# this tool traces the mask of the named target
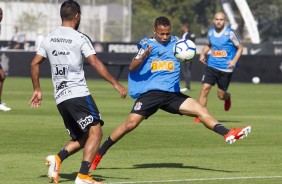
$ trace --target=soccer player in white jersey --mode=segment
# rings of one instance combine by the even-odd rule
[[[101,61],[97,58],[96,53],[88,37],[77,31],[81,17],[80,5],[76,2],[72,0],[67,0],[61,6],[60,13],[62,21],[62,25],[50,33],[43,39],[38,50],[31,63],[31,75],[34,91],[29,103],[32,108],[41,106],[42,97],[39,79],[39,66],[47,57],[50,63],[54,90],[54,97],[56,101],[57,107],[64,121],[65,126],[72,139],[66,144],[64,148],[54,155],[50,155],[45,159],[48,166],[48,176],[51,182],[59,183],[59,178],[60,166],[64,159],[83,148],[83,158],[80,169],[75,180],[75,184],[98,184],[103,183],[95,181],[89,173],[89,169],[95,155],[99,147],[102,136],[102,131],[101,127],[104,123],[101,117],[98,109],[92,97],[86,84],[83,67],[83,56],[98,73],[105,79],[112,84],[115,89],[120,93],[121,98],[125,98],[127,94],[127,90],[111,75]]]
[[[205,71],[202,80],[202,87],[201,92],[199,97],[199,101],[203,106],[207,106],[207,101],[208,95],[212,87],[217,83],[217,94],[219,99],[224,101],[224,108],[227,112],[231,107],[231,95],[227,92],[232,76],[234,69],[238,66],[238,61],[243,51],[243,46],[240,42],[235,33],[230,28],[225,25],[226,21],[226,17],[224,13],[219,12],[214,15],[213,21],[214,27],[208,31],[208,42],[203,49],[200,55],[199,60],[206,65]],[[211,49],[211,53],[208,60],[206,62],[206,55]],[[196,117],[194,121],[195,123],[200,122],[200,119]]]
[[[11,109],[9,106],[8,108],[4,102],[3,104],[1,100],[3,88],[3,84],[6,76],[5,77],[5,72],[2,67],[0,62],[0,111],[10,111]],[[0,10],[0,35],[1,33],[1,23],[3,16],[3,11],[1,7]]]

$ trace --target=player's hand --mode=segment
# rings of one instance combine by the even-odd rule
[[[119,84],[115,85],[116,90],[120,93],[122,99],[123,98],[124,99],[127,95],[127,89],[120,84],[118,83]]]
[[[143,60],[144,60],[151,54],[152,46],[148,45],[142,56]]]
[[[228,68],[231,69],[235,68],[236,62],[233,60],[232,59],[229,63]]]
[[[200,54],[199,61],[203,63],[204,64],[206,64],[206,58],[204,54]]]
[[[37,108],[41,106],[42,98],[41,91],[34,91],[34,92],[29,102],[30,107],[33,108]]]

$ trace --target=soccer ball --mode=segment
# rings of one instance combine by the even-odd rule
[[[176,42],[173,48],[173,53],[176,58],[181,62],[188,62],[195,58],[196,52],[196,46],[194,42],[190,40],[182,39],[180,39],[180,40]]]
[[[259,84],[260,82],[260,78],[255,76],[255,77],[252,78],[252,82],[255,84]]]

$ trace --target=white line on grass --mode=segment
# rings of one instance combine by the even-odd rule
[[[188,179],[170,180],[151,181],[142,181],[124,182],[116,182],[104,183],[107,184],[129,184],[152,183],[163,183],[180,182],[185,182],[200,181],[204,181],[221,180],[235,180],[252,179],[269,179],[278,178],[282,178],[282,176],[252,176],[248,177],[235,177],[217,178],[202,178]]]

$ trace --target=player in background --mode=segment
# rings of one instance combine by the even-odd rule
[[[2,96],[3,86],[6,75],[5,76],[5,71],[3,69],[1,65],[1,62],[0,64],[0,111],[10,111],[11,109],[11,108],[6,106],[6,104],[2,102],[2,98],[1,98]],[[1,7],[0,10],[0,36],[1,34],[1,23],[3,16],[3,11]]]
[[[191,71],[192,67],[192,63],[195,61],[189,61],[191,62],[182,63],[183,67],[182,73],[183,73],[185,81],[185,87],[180,89],[181,92],[191,91],[191,79],[192,73]],[[188,22],[184,22],[181,26],[183,32],[182,39],[190,40],[194,42],[195,44],[196,35],[190,31],[190,26]]]
[[[80,5],[76,2],[72,0],[67,0],[61,5],[60,12],[62,22],[61,26],[50,33],[43,39],[38,50],[31,63],[31,75],[34,91],[29,103],[32,108],[39,107],[42,101],[42,96],[39,79],[39,65],[48,57],[51,66],[52,80],[54,88],[54,97],[59,111],[63,119],[66,129],[72,139],[66,143],[63,149],[54,155],[50,155],[45,159],[48,166],[48,176],[51,182],[59,183],[59,178],[60,166],[65,159],[79,150],[83,148],[83,157],[80,169],[75,180],[75,184],[98,184],[102,183],[94,180],[89,173],[89,169],[99,147],[102,136],[102,131],[101,127],[104,123],[102,119],[99,111],[91,95],[87,86],[84,74],[83,66],[84,56],[91,66],[120,93],[121,98],[125,98],[127,94],[127,90],[111,75],[103,64],[98,58],[90,40],[83,34],[77,31],[81,17],[81,12]]]
[[[196,100],[180,92],[180,62],[174,57],[172,48],[179,39],[175,36],[171,35],[171,25],[169,19],[165,17],[158,17],[155,21],[153,29],[154,37],[142,39],[138,44],[139,51],[130,63],[129,70],[129,75],[128,79],[129,91],[130,96],[136,100],[130,113],[127,119],[113,131],[107,139],[99,149],[98,153],[95,158],[90,169],[95,169],[102,158],[110,147],[118,141],[125,135],[135,129],[143,120],[148,118],[160,109],[161,109],[172,114],[176,114],[197,117],[201,118],[200,119],[207,128],[221,135],[227,143],[231,144],[237,140],[237,139],[245,137],[251,130],[251,126],[246,126],[242,128],[235,128],[230,130],[226,128],[213,117],[212,117],[207,108],[203,106]],[[178,122],[169,122],[173,124]]]
[[[213,21],[214,27],[208,31],[208,43],[204,47],[201,53],[199,58],[200,62],[204,63],[206,66],[202,79],[202,87],[199,98],[199,102],[204,106],[207,106],[208,95],[212,87],[216,84],[218,85],[217,92],[218,98],[225,101],[224,106],[225,111],[228,111],[231,107],[231,94],[227,92],[232,76],[234,70],[237,66],[238,61],[243,51],[243,45],[241,44],[239,39],[236,35],[230,28],[225,25],[226,21],[226,17],[224,13],[219,12],[214,15]],[[206,59],[206,55],[211,49],[211,53],[207,61]],[[197,116],[194,120],[195,123],[200,122],[200,120]]]

